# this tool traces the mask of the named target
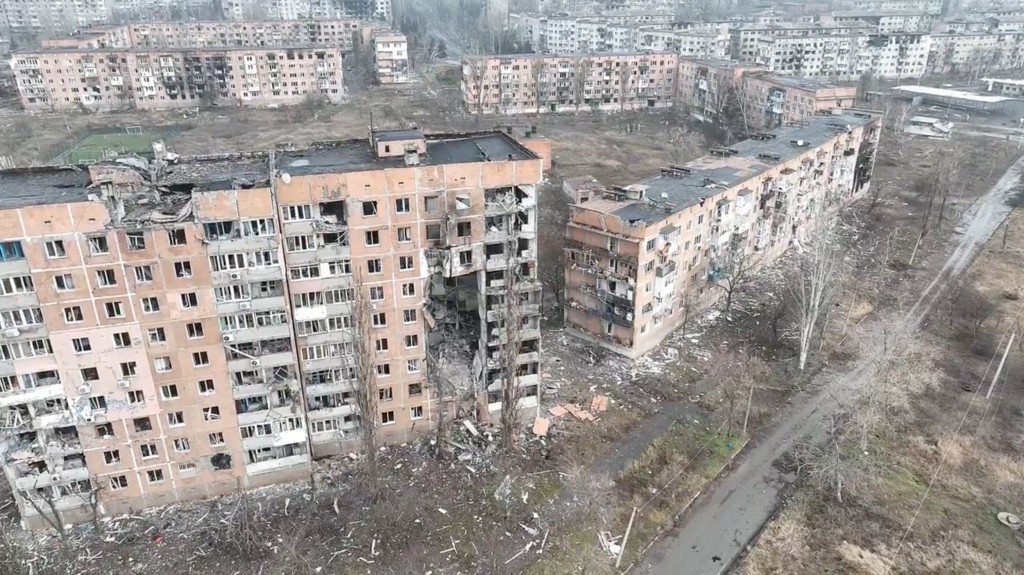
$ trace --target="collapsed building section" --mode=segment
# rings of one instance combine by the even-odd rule
[[[0,171],[0,404],[0,454],[26,526],[41,527],[55,514],[63,524],[89,520],[97,513],[115,513],[308,477],[311,457],[358,449],[361,425],[374,425],[384,441],[404,441],[434,424],[437,409],[461,397],[484,418],[502,407],[491,387],[508,317],[524,326],[515,339],[517,384],[535,396],[539,347],[534,202],[543,167],[541,158],[502,133],[426,137],[417,130],[375,133],[371,139],[321,144],[301,151],[181,158],[156,145],[153,159],[130,157],[90,165]],[[369,342],[377,413],[360,413],[353,396],[359,382],[354,355],[359,342]],[[357,290],[366,295],[367,309],[357,308]]]
[[[868,189],[879,130],[874,120],[863,114],[831,114],[764,133],[729,147],[712,147],[709,155],[683,165],[667,165],[659,174],[629,186],[595,191],[592,186],[573,188],[576,195],[567,230],[566,263],[566,324],[568,333],[630,357],[638,357],[658,345],[663,338],[686,321],[695,310],[717,301],[724,291],[713,287],[741,268],[755,269],[768,264],[802,239],[819,217],[827,217]]]

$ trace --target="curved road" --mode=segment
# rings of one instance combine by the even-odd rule
[[[802,438],[824,439],[823,416],[835,409],[835,403],[824,390],[796,397],[792,410],[767,435],[760,439],[716,485],[713,490],[699,498],[683,519],[682,524],[659,541],[639,564],[638,572],[653,575],[717,575],[730,569],[778,507],[781,490],[794,479],[778,469],[774,464]],[[1023,156],[1011,166],[996,184],[969,209],[957,228],[960,238],[952,254],[904,319],[915,329],[939,299],[951,279],[963,273],[1011,210],[1010,202],[1014,193],[1021,193],[1024,162]],[[839,389],[849,389],[866,375],[865,365],[859,364],[840,378]]]

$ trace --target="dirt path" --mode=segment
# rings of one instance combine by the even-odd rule
[[[794,407],[769,433],[748,450],[741,460],[708,495],[698,500],[688,513],[683,524],[655,546],[641,565],[640,572],[656,575],[699,575],[724,573],[737,561],[778,507],[780,491],[794,479],[777,468],[776,462],[802,438],[821,439],[824,433],[822,417],[834,409],[835,403],[826,392],[806,393],[794,399]],[[1014,195],[1020,193],[1024,162],[1024,156],[1011,166],[996,184],[967,211],[957,228],[958,242],[948,259],[904,318],[911,327],[917,328],[939,299],[950,280],[963,272],[1009,213]],[[836,374],[840,389],[850,389],[866,375],[865,365],[857,364],[845,374]]]

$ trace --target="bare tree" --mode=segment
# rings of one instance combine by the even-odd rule
[[[590,75],[593,65],[593,63],[589,55],[581,55],[576,58],[573,74],[574,97],[576,113],[578,112],[581,104],[585,101],[586,95],[587,85],[590,79]]]
[[[740,409],[756,386],[765,384],[771,378],[771,370],[764,361],[745,350],[731,350],[723,348],[713,354],[708,363],[710,368],[702,377],[703,395],[703,403],[712,409],[720,405],[725,409],[727,435],[733,435],[737,425],[743,421],[744,410]]]
[[[468,75],[464,75],[464,80],[467,93],[465,94],[467,107],[470,107],[470,112],[476,114],[476,120],[478,124],[484,109],[487,73],[487,61],[486,57],[474,57],[467,60],[468,70]]]
[[[799,359],[797,368],[804,370],[814,338],[822,326],[824,316],[832,304],[840,282],[841,273],[840,264],[840,246],[836,233],[835,223],[820,208],[816,218],[817,224],[802,252],[796,256],[796,264],[786,285],[791,297],[791,305],[798,322]]]
[[[505,244],[506,267],[504,276],[505,291],[501,307],[501,320],[499,324],[504,329],[504,338],[499,338],[500,343],[499,358],[502,381],[502,408],[500,416],[503,449],[508,452],[515,442],[515,430],[523,390],[519,383],[519,356],[522,348],[523,310],[521,296],[518,292],[522,279],[517,261],[517,237],[510,233]]]
[[[732,249],[727,249],[717,262],[717,268],[713,273],[713,285],[723,290],[726,296],[725,305],[725,312],[729,313],[735,295],[752,281],[756,276],[756,270],[759,263],[758,258],[754,257],[742,247],[737,247]]]
[[[933,358],[930,350],[919,342],[910,327],[894,319],[865,336],[863,348],[869,350],[865,356],[867,372],[864,377],[846,383],[846,387],[834,387],[831,395],[840,400],[840,408],[828,417],[824,443],[803,442],[794,452],[798,470],[814,484],[841,503],[846,492],[866,492],[880,462],[871,449],[874,439],[887,437],[903,429],[913,416],[911,406],[914,398],[934,384],[930,367]]]
[[[619,78],[619,90],[620,112],[625,110],[627,100],[631,95],[632,65],[627,61],[623,61],[621,64]]]
[[[353,339],[352,360],[355,373],[356,383],[354,392],[356,409],[358,410],[360,434],[364,445],[366,467],[370,481],[374,484],[377,473],[376,459],[377,453],[377,422],[378,414],[377,403],[378,399],[377,376],[372,321],[373,309],[370,301],[368,287],[364,285],[361,268],[353,272],[353,302],[355,333]]]
[[[547,96],[547,67],[545,63],[539,59],[529,60],[531,67],[530,71],[533,84],[536,103],[536,113],[540,114],[542,107],[546,104]]]
[[[865,337],[870,339],[861,348],[870,350],[867,358],[869,371],[863,381],[855,383],[856,387],[846,392],[853,397],[849,411],[851,421],[858,433],[860,451],[867,451],[871,437],[890,434],[899,430],[912,418],[911,403],[916,395],[934,384],[931,367],[932,355],[929,349],[923,345],[910,327],[896,319],[881,325],[881,334],[870,334]]]

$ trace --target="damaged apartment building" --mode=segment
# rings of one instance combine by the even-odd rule
[[[0,170],[0,453],[25,525],[40,528],[55,511],[64,523],[302,478],[309,476],[311,458],[360,448],[360,425],[375,425],[384,441],[402,442],[431,427],[446,387],[433,384],[431,354],[443,358],[437,370],[453,374],[451,395],[485,419],[502,408],[494,359],[503,349],[507,293],[522,324],[517,382],[524,390],[523,407],[536,404],[539,343],[536,268],[536,186],[544,176],[541,158],[502,132],[428,137],[417,130],[374,132],[371,139],[318,144],[310,149],[181,158],[155,145],[153,160],[131,156],[89,165]],[[352,395],[358,383],[352,356],[357,336],[371,342],[377,413],[360,414]],[[366,310],[356,309],[356,288],[365,294]]]
[[[879,130],[868,115],[847,113],[812,117],[805,122],[783,126],[728,147],[713,147],[710,154],[686,164],[665,166],[659,174],[628,186],[607,189],[579,186],[567,228],[565,319],[568,333],[632,358],[637,358],[653,348],[697,310],[718,300],[724,292],[716,286],[738,261],[752,267],[767,265],[801,240],[820,214],[828,214],[862,195],[868,189]]]

